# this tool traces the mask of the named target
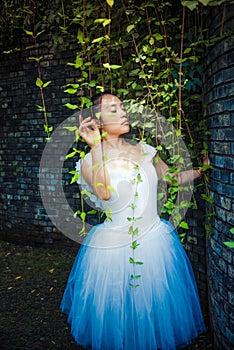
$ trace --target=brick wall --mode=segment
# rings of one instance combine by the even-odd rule
[[[230,229],[234,224],[234,219],[233,212],[234,206],[233,202],[234,192],[233,172],[234,164],[234,117],[233,113],[234,107],[234,57],[233,53],[234,43],[233,33],[225,38],[218,40],[214,46],[208,52],[206,61],[205,82],[205,101],[207,105],[206,112],[211,134],[210,139],[210,157],[213,168],[211,175],[211,195],[214,200],[214,216],[212,220],[213,235],[208,236],[208,277],[209,291],[210,317],[214,340],[214,349],[221,349],[230,350],[234,348],[234,257],[233,251],[225,246],[223,242],[233,240],[233,235],[230,234]],[[210,35],[218,37],[227,31],[234,28],[234,6],[227,3],[227,5],[212,9],[210,19]]]
[[[28,58],[36,56],[31,39],[24,39],[21,51],[1,56],[0,73],[0,105],[1,109],[0,128],[1,137],[0,142],[0,195],[1,199],[0,210],[0,238],[26,244],[39,244],[74,245],[74,242],[69,240],[56,229],[43,208],[39,190],[39,168],[41,156],[46,143],[46,135],[43,127],[44,121],[42,113],[37,111],[36,104],[41,105],[41,100],[39,89],[35,84],[38,75],[36,62]],[[47,38],[43,38],[38,54],[43,57],[41,63],[42,81],[53,81],[44,91],[49,123],[55,127],[72,114],[63,104],[74,101],[63,92],[65,84],[74,82],[77,72],[67,66],[67,62],[74,61],[75,57],[74,49],[64,52],[54,52]],[[62,181],[71,205],[75,208],[77,193],[75,185],[69,186],[70,176],[68,172],[75,164],[71,161],[66,161],[64,167]],[[48,184],[47,191],[53,191],[56,183],[56,174],[48,175]]]

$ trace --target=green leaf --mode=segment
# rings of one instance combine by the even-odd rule
[[[80,177],[80,175],[81,174],[78,173],[74,174],[74,175],[71,180],[70,183],[71,184],[75,183],[76,182],[77,182]]]
[[[82,194],[83,197],[86,193],[87,196],[90,196],[90,191],[86,190],[82,190],[80,193]]]
[[[189,52],[193,49],[189,47],[184,50],[184,54],[190,53]]]
[[[66,107],[72,110],[78,109],[79,108],[78,105],[70,104],[71,103],[67,103],[63,106],[67,106]]]
[[[114,0],[106,0],[107,3],[111,8],[114,4]]]
[[[211,198],[205,194],[201,194],[201,197],[206,201],[211,204],[214,202],[214,199]]]
[[[162,40],[163,38],[163,36],[161,34],[157,33],[155,34],[154,35],[155,39],[158,41]]]
[[[70,87],[72,87],[74,89],[78,89],[80,85],[78,84],[68,84],[65,86]]]
[[[64,126],[63,128],[68,130],[69,131],[77,131],[78,129],[78,127],[77,126],[73,126],[69,127]]]
[[[43,84],[43,88],[46,88],[50,83],[51,85],[51,81],[49,81]]]
[[[44,107],[36,104],[35,106],[37,107],[38,111],[44,111]]]
[[[126,31],[127,29],[128,34],[129,33],[134,29],[135,25],[133,24],[129,25],[128,24]]]
[[[189,229],[188,223],[187,223],[184,221],[183,221],[178,225],[182,228],[185,229]]]
[[[117,65],[110,65],[109,63],[105,63],[104,62],[103,67],[109,70],[113,69],[113,70],[121,68],[123,66]]]
[[[104,40],[104,39],[103,35],[102,37],[97,38],[92,41],[92,43],[99,43]]]
[[[234,234],[234,228],[231,228],[230,230],[231,234]]]
[[[53,131],[53,126],[51,126],[44,124],[44,129],[46,133],[49,133]]]
[[[104,184],[99,182],[100,183],[95,183],[95,187],[104,187]]]
[[[75,94],[77,91],[77,89],[70,88],[63,91],[66,92],[70,94]]]
[[[205,6],[210,5],[208,4],[212,1],[208,0],[199,0],[200,4],[201,2],[203,6]]]
[[[81,44],[84,42],[83,39],[84,37],[83,32],[79,29],[78,28],[77,39]]]
[[[224,244],[228,247],[233,249],[234,247],[234,242],[224,242]]]
[[[42,88],[43,84],[42,80],[38,77],[37,76],[36,82],[36,86],[40,87],[41,88]]]
[[[98,212],[95,210],[91,210],[86,213],[88,214],[96,214]]]
[[[81,220],[84,222],[86,217],[86,212],[81,212],[80,215]]]
[[[113,193],[114,192],[115,192],[114,188],[112,186],[108,185],[107,188],[109,191]]]
[[[74,151],[72,152],[68,154],[67,154],[65,158],[68,159],[74,157],[76,155],[77,151]]]
[[[130,278],[133,279],[138,279],[142,276],[140,275],[135,275],[131,274]]]
[[[30,36],[34,37],[34,35],[32,31],[25,30],[25,33]]]
[[[183,6],[188,7],[192,12],[195,8],[196,10],[196,8],[198,4],[198,0],[189,1],[185,0],[181,0],[182,7]]]
[[[111,19],[103,18],[99,19],[97,19],[93,22],[96,23],[101,23],[103,26],[104,27],[110,24],[111,23]]]
[[[86,190],[82,190],[81,193],[83,195],[91,196],[90,195],[90,191]]]
[[[77,56],[76,58],[76,62],[74,66],[76,69],[81,67],[83,63],[83,59],[81,57]]]
[[[31,60],[35,60],[33,61],[40,62],[41,61],[43,57],[30,57],[27,59]]]
[[[130,247],[130,248],[134,250],[140,245],[136,240],[134,241],[133,241]]]

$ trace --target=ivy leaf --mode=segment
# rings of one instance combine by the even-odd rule
[[[103,67],[108,69],[109,70],[113,69],[113,70],[121,68],[123,66],[117,65],[110,65],[109,63],[105,63],[104,62]]]
[[[113,187],[109,185],[108,184],[107,188],[109,191],[113,193],[115,191]]]
[[[201,197],[206,201],[211,204],[214,202],[214,199],[211,198],[205,194],[201,194]]]
[[[51,85],[51,81],[49,81],[43,84],[43,88],[46,88],[50,83]]]
[[[189,229],[188,223],[187,223],[184,221],[183,221],[178,225],[182,228],[185,229]]]
[[[190,53],[189,52],[193,49],[189,47],[184,50],[184,54]]]
[[[43,81],[38,77],[37,76],[36,82],[36,86],[40,87],[41,89],[43,85]]]
[[[234,242],[224,242],[224,244],[228,247],[233,249],[234,247]]]
[[[74,151],[66,155],[66,159],[68,159],[74,157],[77,152],[78,151]]]
[[[98,212],[95,210],[91,210],[86,213],[88,214],[96,214]]]
[[[81,67],[83,63],[83,59],[81,57],[77,56],[76,59],[75,65],[74,66],[76,69]]]
[[[127,27],[127,32],[129,33],[134,29],[135,25],[133,24],[129,25]]]
[[[188,7],[192,12],[194,9],[196,9],[196,8],[198,4],[198,0],[189,1],[185,0],[182,0],[181,2],[182,6]]]
[[[64,126],[63,128],[68,130],[69,131],[74,131],[78,130],[78,127],[77,126],[73,126],[69,127]]]
[[[66,107],[72,110],[78,109],[79,108],[78,105],[70,104],[71,103],[67,103],[63,106],[67,106]]]
[[[81,44],[84,42],[83,39],[84,37],[83,32],[79,29],[78,28],[77,39]]]
[[[33,37],[34,35],[32,31],[25,30],[25,33],[28,35]]]
[[[107,3],[111,8],[114,4],[114,0],[106,0]]]
[[[135,275],[131,274],[130,278],[133,279],[138,279],[142,276],[140,275]]]
[[[70,183],[71,184],[76,183],[78,180],[80,176],[80,175],[81,174],[78,173],[74,174],[74,175],[71,180]]]
[[[103,18],[99,19],[97,19],[93,22],[96,23],[100,23],[104,26],[102,27],[105,27],[111,23],[111,19]]]
[[[63,91],[66,92],[70,94],[75,94],[77,91],[77,89],[70,88]]]
[[[86,212],[81,212],[80,215],[81,220],[84,222],[86,217]]]
[[[104,40],[104,37],[100,37],[95,39],[91,42],[94,43],[99,43]]]
[[[207,6],[210,2],[210,0],[199,0],[200,3],[202,3],[202,5]]]
[[[133,240],[131,247],[130,248],[134,250],[140,245],[136,240],[134,242]]]
[[[162,40],[163,38],[163,36],[161,34],[157,33],[155,34],[154,35],[155,39],[158,41]]]

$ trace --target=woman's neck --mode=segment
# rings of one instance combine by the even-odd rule
[[[114,149],[119,150],[123,148],[124,147],[126,147],[127,143],[124,139],[123,137],[119,137],[107,135],[107,136],[103,141],[103,145],[105,149]]]

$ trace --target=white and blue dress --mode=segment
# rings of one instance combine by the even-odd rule
[[[62,311],[67,314],[73,337],[77,343],[87,349],[104,350],[170,350],[182,348],[190,344],[192,339],[205,331],[196,283],[191,265],[173,225],[166,221],[159,218],[157,210],[157,187],[158,179],[152,160],[155,154],[155,148],[141,143],[145,156],[140,166],[129,171],[127,167],[121,174],[113,168],[108,169],[114,191],[109,201],[101,201],[93,195],[91,199],[104,210],[111,210],[111,220],[107,220],[91,229],[79,251],[70,274],[61,304]],[[134,223],[138,231],[136,239],[139,245],[134,250],[130,247],[132,242],[132,237],[129,233],[129,228],[133,223],[131,218],[138,218]],[[81,176],[79,182],[86,188],[88,188]],[[91,154],[86,157],[86,162],[91,162]],[[130,263],[131,256],[139,264]],[[134,181],[140,173],[140,181]],[[81,161],[76,165],[79,170]]]

